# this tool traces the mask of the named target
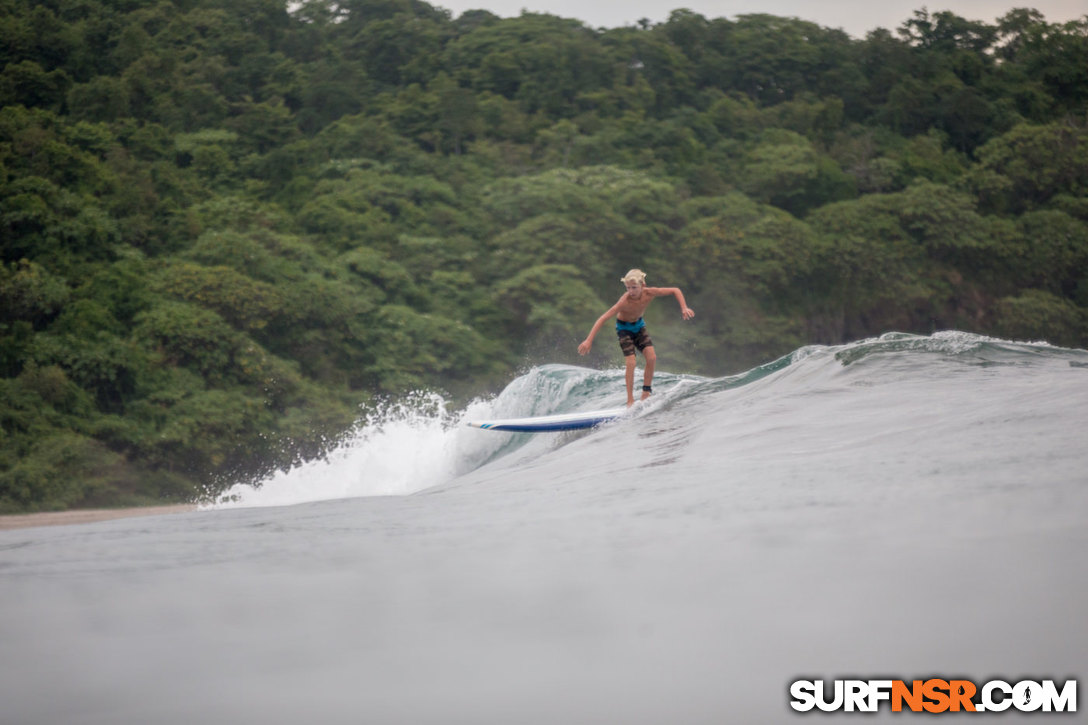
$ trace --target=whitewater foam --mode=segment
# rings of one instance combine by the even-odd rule
[[[474,467],[491,455],[496,441],[470,438],[459,425],[466,415],[489,415],[492,405],[480,399],[458,412],[451,412],[444,397],[436,393],[415,393],[400,400],[380,405],[367,413],[344,440],[323,458],[303,463],[287,471],[281,471],[256,484],[237,483],[223,493],[210,508],[278,506],[325,500],[373,496],[405,495],[440,484]]]

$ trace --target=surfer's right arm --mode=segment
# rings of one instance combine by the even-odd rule
[[[614,306],[598,318],[586,339],[579,345],[578,350],[581,355],[586,355],[591,349],[593,340],[606,321],[617,314],[618,308],[620,303],[618,301]]]

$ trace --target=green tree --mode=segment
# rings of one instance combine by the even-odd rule
[[[612,304],[603,301],[582,279],[583,272],[578,267],[567,264],[539,264],[525,269],[494,287],[493,294],[496,303],[506,312],[508,319],[506,326],[512,336],[528,336],[530,354],[546,354],[549,360],[564,360],[573,362],[577,356],[577,345],[597,317]]]
[[[34,61],[25,60],[21,62],[8,64],[0,73],[0,105],[22,105],[30,107],[58,110],[63,102],[66,93],[71,84],[71,78],[62,70],[58,69],[47,71]]]
[[[1010,276],[1017,280],[1018,284],[1072,300],[1077,298],[1082,306],[1088,301],[1088,243],[1088,222],[1076,219],[1059,210],[1043,210],[1024,214],[1016,221],[1021,237],[1015,248],[1016,256],[1008,260],[1010,267]]]
[[[755,202],[742,194],[735,192],[723,197],[703,200],[688,206],[693,219],[685,228],[680,242],[674,250],[675,267],[692,306],[698,310],[703,340],[713,342],[702,353],[704,364],[712,364],[717,350],[727,350],[729,359],[750,362],[768,348],[785,352],[801,343],[804,338],[804,317],[812,300],[811,280],[819,244],[809,227],[782,210]]]
[[[979,165],[973,171],[974,182],[982,202],[993,211],[1018,213],[1042,206],[1056,195],[1064,193],[1080,196],[1088,192],[1088,131],[1075,125],[1059,123],[1040,126],[1022,124],[988,143],[978,150]]]
[[[994,332],[1009,339],[1029,341],[1045,340],[1055,344],[1076,347],[1082,346],[1088,331],[1088,318],[1084,309],[1067,300],[1042,290],[1026,290],[1020,294],[1001,299],[995,308]]]
[[[748,154],[743,170],[741,188],[754,199],[780,207],[798,216],[802,216],[809,210],[831,202],[852,197],[855,193],[853,181],[829,158],[821,156],[807,139],[789,131],[776,131],[765,134],[763,141]]]

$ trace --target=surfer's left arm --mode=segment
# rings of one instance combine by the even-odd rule
[[[652,293],[656,296],[664,296],[673,295],[677,300],[681,310],[682,318],[686,320],[692,319],[695,314],[693,310],[687,306],[683,293],[679,288],[675,287],[669,288],[652,288]]]

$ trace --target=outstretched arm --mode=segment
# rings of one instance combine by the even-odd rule
[[[657,296],[673,295],[678,301],[683,319],[688,320],[693,318],[695,314],[693,310],[687,306],[685,299],[682,292],[679,288],[674,287],[672,288],[655,288],[654,291]]]
[[[578,347],[578,350],[581,355],[586,355],[591,349],[593,340],[601,328],[607,320],[616,315],[619,304],[619,302],[598,318],[587,337]]]

